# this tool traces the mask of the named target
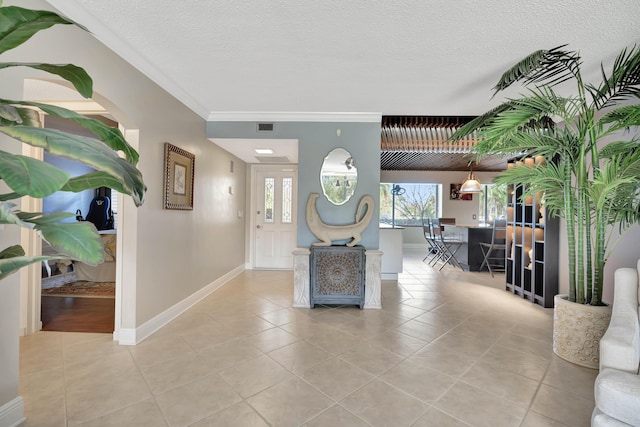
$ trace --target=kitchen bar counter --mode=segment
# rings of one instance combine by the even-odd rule
[[[448,225],[444,224],[444,234],[456,236],[464,242],[455,255],[457,260],[465,271],[479,271],[484,258],[479,243],[484,242],[490,243],[493,229],[492,224],[464,224]]]
[[[384,224],[380,224],[379,239],[379,249],[383,252],[381,270],[381,276],[383,280],[398,280],[398,274],[403,272],[403,234],[402,236],[403,227],[391,227]]]

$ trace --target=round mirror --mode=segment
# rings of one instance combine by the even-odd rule
[[[348,151],[342,148],[336,148],[330,152],[324,159],[322,166],[320,177],[324,195],[329,201],[335,205],[341,205],[347,202],[354,193],[357,183],[357,169],[353,158]]]

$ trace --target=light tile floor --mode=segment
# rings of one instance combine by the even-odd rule
[[[503,275],[492,278],[486,273],[463,273],[449,268],[437,273],[422,262],[422,252],[408,251],[399,281],[382,282],[383,310],[360,310],[352,307],[292,309],[293,272],[246,271],[135,348],[116,345],[110,335],[44,332],[21,338],[20,393],[24,397],[28,426],[353,426],[522,426],[588,426],[593,405],[593,385],[597,372],[572,365],[552,355],[552,313],[502,290]]]

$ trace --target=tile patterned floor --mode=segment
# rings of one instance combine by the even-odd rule
[[[597,372],[572,365],[554,356],[551,348],[552,312],[529,303],[502,290],[503,275],[493,279],[486,273],[462,273],[449,268],[437,273],[421,262],[422,253],[408,251],[399,281],[382,282],[383,310],[360,310],[352,307],[304,309],[292,309],[293,272],[247,271],[136,347],[117,346],[109,335],[74,333],[41,332],[21,339],[21,390],[28,418],[25,426],[201,426],[489,426],[493,427],[588,426],[593,405],[593,384]]]

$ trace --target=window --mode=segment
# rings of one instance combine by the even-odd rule
[[[274,206],[275,178],[269,177],[264,179],[264,223],[274,223]]]
[[[118,207],[118,193],[116,190],[112,189],[111,190],[110,204],[113,216],[113,221],[114,229],[117,229]]]
[[[293,182],[293,178],[289,177],[284,177],[282,180],[282,223],[292,223],[292,207],[293,197],[292,192]]]
[[[506,218],[507,184],[482,184],[482,193],[480,193],[479,215],[478,216],[480,222],[492,223],[495,219]]]
[[[396,226],[422,226],[422,218],[433,217],[437,217],[439,210],[438,203],[440,188],[440,184],[390,183],[382,183],[380,186],[380,222]]]

